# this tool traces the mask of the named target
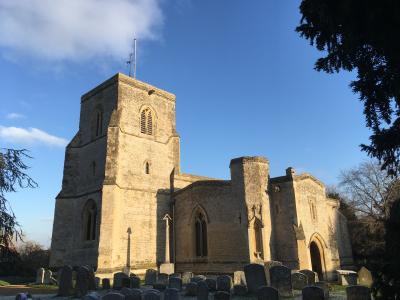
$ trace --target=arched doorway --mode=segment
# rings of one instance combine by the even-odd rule
[[[310,243],[310,254],[311,258],[312,270],[318,274],[319,280],[324,280],[322,264],[321,255],[318,245],[317,245],[314,241]]]

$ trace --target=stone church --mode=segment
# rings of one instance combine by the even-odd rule
[[[79,130],[66,148],[62,188],[56,199],[51,249],[51,266],[56,268],[68,264],[73,266],[88,265],[94,268],[98,277],[112,277],[113,273],[127,270],[140,275],[147,269],[171,265],[175,272],[190,271],[201,274],[232,273],[250,262],[263,263],[276,260],[293,269],[311,269],[317,272],[321,279],[331,279],[334,270],[353,265],[352,254],[346,220],[338,210],[339,201],[326,197],[324,184],[310,174],[296,174],[293,168],[287,168],[283,176],[269,177],[269,161],[263,157],[241,157],[230,160],[230,180],[222,180],[183,173],[180,168],[180,138],[176,128],[175,95],[122,74],[117,74],[81,97]]]

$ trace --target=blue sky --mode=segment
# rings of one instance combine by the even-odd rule
[[[328,184],[336,184],[340,171],[354,166],[367,158],[360,150],[359,144],[368,142],[369,131],[365,128],[361,103],[348,86],[354,75],[349,73],[330,75],[313,71],[313,64],[320,54],[294,31],[300,19],[298,8],[300,1],[258,0],[251,1],[229,0],[205,0],[201,1],[179,0],[46,0],[20,1],[4,0],[0,5],[0,82],[2,94],[0,98],[0,147],[28,148],[34,159],[27,162],[31,167],[29,173],[39,184],[38,188],[7,195],[27,237],[48,246],[50,242],[55,198],[61,187],[65,143],[73,137],[78,128],[80,96],[117,72],[128,72],[125,62],[130,50],[132,35],[138,36],[138,78],[177,95],[177,128],[181,138],[181,167],[184,172],[220,178],[229,178],[229,160],[244,155],[262,155],[270,160],[271,176],[282,176],[289,165],[299,172],[309,172]]]

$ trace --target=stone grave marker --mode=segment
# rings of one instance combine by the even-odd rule
[[[130,288],[131,284],[131,278],[129,277],[125,277],[127,278],[122,278],[122,288]]]
[[[217,277],[217,291],[223,291],[230,292],[230,291],[232,287],[232,280],[230,276],[226,275],[222,275]]]
[[[114,274],[113,279],[113,288],[114,290],[118,290],[122,288],[123,286],[123,279],[129,279],[128,275],[122,272],[118,272]]]
[[[233,288],[234,294],[238,296],[245,296],[247,293],[247,289],[246,285],[240,284],[236,284],[238,285],[234,285]]]
[[[40,268],[37,270],[36,277],[36,284],[44,284],[44,280],[45,270],[44,268]]]
[[[125,296],[130,295],[131,293],[131,289],[127,287],[122,287],[120,291],[120,293],[124,295]]]
[[[277,261],[269,261],[264,263],[264,267],[266,275],[266,277],[268,284],[271,284],[270,275],[270,269],[275,266],[282,266],[283,264],[281,262]]]
[[[364,286],[359,286],[355,285],[353,286],[349,286],[346,288],[346,292],[347,300],[371,300],[371,293],[369,288]]]
[[[325,300],[324,291],[322,288],[315,286],[308,286],[302,289],[302,299],[305,300]]]
[[[211,278],[207,278],[205,281],[208,286],[210,292],[211,291],[216,291],[217,287],[217,283],[215,279]]]
[[[230,298],[230,293],[229,293],[225,291],[217,291],[216,293],[215,291],[214,298],[216,300],[229,300]]]
[[[146,269],[145,280],[145,285],[154,285],[157,281],[157,271],[153,269],[148,269],[147,271]]]
[[[45,270],[43,282],[45,284],[51,284],[52,282],[52,271],[50,270]]]
[[[180,299],[180,295],[178,290],[174,288],[167,288],[165,291],[164,296],[164,300],[178,300]]]
[[[143,294],[143,300],[158,300],[162,299],[159,297],[161,296],[159,291],[152,289],[148,290],[146,290]]]
[[[196,282],[189,282],[186,286],[186,296],[196,296],[197,294],[197,288],[198,286]]]
[[[72,267],[68,266],[64,266],[58,271],[60,272],[58,290],[58,296],[69,296],[73,288],[72,273]]]
[[[244,267],[245,278],[247,283],[248,292],[256,294],[258,288],[262,286],[266,286],[267,284],[266,276],[265,274],[265,270],[263,266],[258,264],[249,264]]]
[[[288,268],[284,266],[274,266],[270,268],[270,272],[271,286],[277,289],[279,293],[279,295],[287,297],[293,296],[292,289],[291,274],[291,270]]]
[[[179,291],[183,290],[182,289],[182,279],[177,277],[171,277],[170,276],[169,281],[168,287],[170,288],[174,288],[178,290]]]
[[[339,284],[344,285],[342,286],[351,285],[357,285],[357,282],[358,276],[357,272],[350,270],[336,270],[338,277]]]
[[[103,290],[107,290],[111,289],[110,280],[109,278],[103,278],[102,281],[102,288]]]
[[[308,285],[312,285],[319,280],[318,279],[318,278],[315,272],[311,271],[312,270],[302,269],[304,270],[300,270],[299,272],[306,275],[307,277],[307,279]]]
[[[182,275],[179,273],[173,273],[169,275],[170,279],[172,277],[181,278],[182,280]]]
[[[206,281],[201,281],[197,283],[197,300],[208,300],[209,293],[209,289],[207,284]]]
[[[327,282],[323,281],[319,281],[320,282],[316,282],[314,285],[323,289],[324,293],[324,295],[325,299],[329,299],[329,286]]]
[[[126,297],[122,294],[117,292],[111,292],[109,293],[108,293],[102,297],[102,300],[124,300],[125,298]]]
[[[101,280],[99,277],[95,277],[95,284],[96,290],[99,289]]]
[[[189,280],[192,282],[194,282],[199,283],[197,282],[202,281],[206,280],[206,277],[204,275],[197,275],[193,277]]]
[[[279,300],[279,295],[278,290],[272,287],[266,286],[262,286],[258,288],[256,293],[257,297],[258,300]]]
[[[372,286],[373,280],[371,272],[365,267],[363,267],[359,270],[358,275],[358,282],[359,284],[370,288]]]
[[[242,271],[235,271],[234,274],[234,279],[233,284],[236,285],[246,285],[245,273]]]
[[[80,266],[77,271],[75,289],[75,294],[78,298],[86,295],[89,289],[89,270],[86,268],[88,267]]]
[[[184,285],[189,283],[192,277],[193,277],[193,273],[191,272],[184,272],[182,275],[182,282]]]
[[[135,288],[133,289],[131,289],[131,294],[126,296],[125,295],[125,300],[141,300],[142,298],[142,290]]]
[[[140,278],[136,276],[131,276],[129,277],[130,281],[130,287],[133,288],[137,289],[140,288]]]
[[[308,280],[306,275],[302,273],[299,272],[295,272],[291,274],[292,286],[292,288],[297,290],[301,290],[308,285]]]

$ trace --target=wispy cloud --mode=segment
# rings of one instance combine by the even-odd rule
[[[133,36],[143,40],[157,38],[159,29],[163,21],[159,0],[32,0],[0,0],[0,45],[3,49],[3,55],[30,55],[43,59],[54,61],[68,60],[77,61],[94,57],[120,58],[127,56],[132,45]]]
[[[12,120],[25,118],[25,115],[13,112],[12,113],[8,113],[6,116],[6,118]]]
[[[67,145],[67,140],[50,134],[46,132],[36,128],[28,128],[28,129],[16,127],[8,127],[0,126],[0,140],[2,139],[6,141],[21,144],[42,144],[46,145],[51,146],[63,147]]]

